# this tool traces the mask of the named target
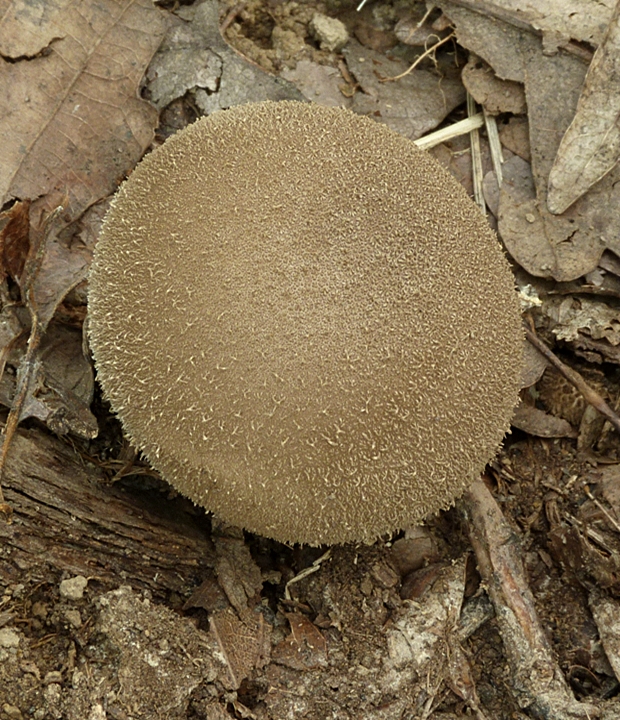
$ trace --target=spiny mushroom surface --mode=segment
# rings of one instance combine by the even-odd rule
[[[511,272],[495,236],[461,186],[425,152],[384,126],[344,110],[292,102],[264,102],[218,112],[189,126],[144,159],[118,192],[100,235],[90,276],[90,337],[101,384],[128,436],[172,485],[228,522],[282,541],[308,543],[369,542],[451,504],[486,466],[507,431],[519,388],[521,337],[519,313]]]

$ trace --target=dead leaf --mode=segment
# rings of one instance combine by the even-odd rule
[[[254,560],[246,543],[242,532],[237,528],[226,528],[225,534],[214,534],[213,538],[217,557],[215,565],[215,569],[220,586],[225,593],[230,603],[241,616],[248,610],[248,601],[260,594],[263,584],[262,576],[259,568]]]
[[[470,138],[466,135],[451,139],[448,143],[444,143],[431,148],[429,152],[434,156],[436,160],[446,168],[464,188],[469,195],[473,196],[474,189],[473,185],[472,160],[470,149]],[[488,169],[492,167],[489,144],[486,138],[480,137],[480,143],[483,169]]]
[[[397,23],[394,29],[394,33],[400,42],[409,45],[425,47],[429,46],[433,40],[436,41],[451,31],[449,30],[439,31],[433,28],[432,17],[436,17],[437,11],[430,16],[426,7],[420,3],[416,3]]]
[[[176,14],[192,25],[192,33],[202,38],[203,46],[216,55],[221,60],[222,68],[217,91],[211,92],[198,86],[194,93],[196,104],[205,115],[218,110],[249,102],[268,100],[304,100],[303,96],[292,84],[281,78],[273,76],[239,56],[223,39],[219,31],[219,3],[215,0],[206,1],[189,7],[181,7]]]
[[[291,668],[302,671],[312,668],[323,667],[327,666],[327,646],[325,638],[321,632],[307,617],[300,613],[283,613],[291,625],[291,634],[277,645],[272,652],[273,661]]]
[[[521,381],[521,387],[526,388],[530,387],[536,383],[540,378],[545,370],[548,366],[548,362],[543,355],[526,340],[524,340],[523,349],[523,357]]]
[[[554,335],[560,340],[570,342],[578,339],[584,334],[593,339],[604,339],[614,346],[620,345],[620,310],[605,303],[601,300],[593,301],[586,298],[569,296],[561,297],[556,297],[547,298],[544,307],[544,312],[553,322],[551,329]]]
[[[465,702],[476,715],[477,720],[488,720],[481,707],[469,658],[465,652],[455,632],[451,629],[446,636],[448,651],[448,664],[447,683],[453,692]]]
[[[533,436],[550,438],[561,437],[569,437],[574,438],[578,435],[573,427],[564,419],[556,417],[536,408],[532,406],[526,405],[522,402],[515,411],[511,423],[513,426]]]
[[[134,166],[151,142],[158,115],[154,108],[137,97],[143,70],[157,48],[163,34],[163,15],[147,0],[106,0],[81,3],[79,11],[61,0],[47,4],[42,15],[18,0],[7,9],[0,27],[0,47],[8,51],[0,61],[0,84],[9,89],[0,106],[0,132],[6,140],[0,151],[0,193],[3,203],[14,198],[33,199],[30,211],[30,252],[19,284],[31,317],[31,338],[16,377],[16,387],[0,463],[4,464],[12,435],[19,419],[29,415],[43,417],[57,431],[75,430],[90,438],[96,435],[96,423],[71,389],[42,376],[42,363],[37,354],[42,337],[58,305],[69,290],[84,279],[90,259],[90,249],[74,241],[72,223],[90,207],[112,192],[128,170]],[[37,54],[29,60],[23,59],[36,48]],[[8,54],[15,62],[4,59]]]
[[[588,70],[574,118],[561,141],[555,161],[550,171],[547,204],[550,211],[556,214],[562,213],[615,166],[620,156],[620,128],[617,123],[620,113],[620,2],[613,14],[603,41],[596,51]]]
[[[620,555],[611,545],[607,546],[605,542],[605,536],[587,527],[582,530],[575,526],[568,526],[561,524],[549,531],[549,550],[552,555],[565,571],[571,572],[578,581],[586,587],[592,587],[592,579],[601,590],[609,590],[616,596],[620,591]],[[596,536],[594,543],[592,534]],[[615,535],[610,537],[615,540]]]
[[[212,613],[223,610],[231,606],[224,592],[218,582],[214,571],[208,571],[204,579],[199,586],[195,589],[190,597],[185,603],[183,607],[184,611],[195,608],[201,608],[205,610],[209,613]]]
[[[249,676],[254,668],[263,665],[268,658],[269,638],[270,627],[265,623],[262,613],[248,612],[241,621],[231,608],[214,614],[210,617],[210,629],[226,662],[229,674],[229,687],[236,690],[245,678]]]
[[[620,190],[620,169],[615,168],[560,218],[547,210],[547,188],[550,171],[563,135],[573,118],[587,66],[580,52],[548,54],[553,40],[589,37],[593,35],[565,19],[565,12],[546,4],[543,18],[531,5],[524,6],[517,0],[484,4],[489,11],[502,10],[490,18],[447,2],[440,5],[456,25],[458,40],[489,62],[499,77],[525,82],[529,122],[532,164],[531,171],[514,157],[504,165],[504,184],[500,192],[499,232],[513,258],[530,273],[539,277],[551,277],[558,281],[569,281],[593,271],[605,248],[620,254],[620,216],[611,210],[618,205]],[[543,25],[549,31],[542,41],[530,31]],[[518,10],[521,14],[521,22],[513,25]],[[497,17],[508,19],[508,23],[499,21]],[[574,11],[582,16],[583,8]],[[603,35],[594,33],[599,41]]]
[[[19,1],[9,7],[0,29],[0,85],[10,90],[4,94],[0,116],[0,134],[4,139],[0,152],[0,196],[3,203],[13,198],[36,199],[55,190],[68,195],[66,206],[72,219],[78,217],[86,208],[113,191],[126,172],[134,166],[152,140],[158,114],[150,105],[136,97],[144,69],[161,41],[163,26],[161,11],[148,0],[105,0],[80,3],[80,12],[73,4],[59,1],[45,3],[45,12],[35,20],[31,4]],[[36,50],[39,54],[28,60],[18,59]],[[6,60],[7,55],[17,61]]]
[[[24,334],[25,330],[24,326],[19,318],[19,313],[14,305],[5,304],[0,312],[0,380],[2,379],[9,354],[17,340]]]
[[[374,21],[360,18],[358,22],[355,24],[354,35],[360,43],[376,51],[384,53],[394,47],[398,43],[398,39],[392,30],[386,30],[380,27],[377,27]]]
[[[31,299],[43,332],[54,315],[57,308],[69,291],[83,281],[86,277],[92,256],[92,249],[84,246],[74,238],[62,239],[61,234],[67,226],[55,216],[50,223],[45,234],[44,246],[40,264],[31,279],[30,290]],[[31,227],[31,239],[34,234]]]
[[[533,2],[526,0],[455,0],[449,3],[439,0],[436,4],[449,15],[448,6],[458,6],[465,11],[473,10],[475,16],[480,18],[486,16],[500,20],[505,24],[531,31],[542,31],[543,35],[554,39],[557,45],[567,44],[570,39],[597,45],[602,41],[602,37],[615,5],[615,0],[537,0]]]
[[[511,117],[507,123],[502,123],[499,127],[499,132],[501,145],[530,164],[531,161],[531,155],[529,139],[529,129],[528,122],[526,117]]]
[[[511,113],[517,115],[526,112],[525,94],[522,84],[511,81],[503,80],[497,77],[490,66],[472,53],[467,64],[462,70],[462,79],[465,86],[476,102],[482,105],[490,114]]]
[[[28,389],[19,416],[19,422],[29,417],[35,417],[48,425],[50,429],[59,434],[71,433],[90,440],[98,435],[97,421],[90,411],[94,389],[94,381],[92,365],[82,352],[82,333],[63,325],[55,324],[43,339],[39,354],[28,370],[29,376],[26,380]],[[23,361],[25,348],[21,348],[11,359],[11,364],[18,366],[18,378],[5,372],[0,381],[0,402],[7,407],[12,407],[19,375],[25,371]]]
[[[439,1],[436,3],[455,25],[457,39],[460,45],[468,49],[486,61],[492,67],[499,78],[523,83],[524,77],[523,63],[520,54],[516,51],[520,47],[524,32],[523,24],[518,28],[500,20],[494,13],[485,14],[471,10],[456,3]]]
[[[0,275],[5,278],[7,274],[15,281],[19,282],[23,271],[25,262],[29,252],[29,218],[30,200],[17,202],[8,210],[0,214],[0,245],[2,262],[0,271]]]
[[[606,503],[608,503],[616,519],[620,520],[620,465],[609,465],[611,466],[599,468],[600,478],[598,481],[600,484],[602,496]]]
[[[204,37],[194,23],[187,23],[172,15],[173,21],[160,47],[150,63],[146,76],[151,100],[159,110],[174,100],[184,96],[187,91],[200,88],[211,94],[217,91],[222,73],[222,58],[211,49],[205,46]]]
[[[502,167],[504,181],[501,188],[498,215],[499,233],[512,257],[531,274],[540,277],[552,277],[559,281],[568,281],[587,273],[596,266],[603,250],[600,237],[588,223],[590,219],[580,215],[573,209],[564,217],[553,216],[542,208],[538,200],[531,167],[528,163],[515,155],[504,163]],[[614,222],[620,221],[612,219],[612,214],[606,212],[607,217]],[[606,208],[599,208],[599,214],[605,212]]]
[[[294,70],[285,69],[281,72],[281,76],[295,85],[308,100],[325,106],[342,107],[350,107],[351,103],[350,98],[345,96],[340,88],[346,83],[339,71],[332,67],[301,59],[297,64]]]
[[[355,40],[351,40],[343,51],[349,68],[364,92],[355,94],[351,109],[362,115],[371,115],[401,134],[414,140],[433,129],[456,107],[465,101],[465,92],[453,61],[440,62],[437,71],[420,68],[396,82],[382,83],[381,79],[398,75],[406,71],[410,64],[388,57],[363,46]]]

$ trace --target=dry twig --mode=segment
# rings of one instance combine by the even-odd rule
[[[480,135],[478,129],[473,129],[470,133],[470,138],[473,182],[474,196],[476,204],[480,207],[483,213],[486,214],[486,204],[483,191],[483,179],[482,156],[480,142]],[[474,99],[468,91],[467,96],[467,111],[470,118],[476,116],[476,104]]]
[[[247,6],[247,2],[240,2],[232,7],[228,12],[225,17],[220,26],[220,33],[223,38],[229,26],[236,20],[239,15]]]
[[[498,186],[501,188],[503,181],[502,165],[504,161],[501,144],[498,131],[496,118],[488,113],[483,107],[484,120],[488,138],[493,166],[496,175]]]
[[[580,374],[561,361],[538,337],[535,332],[528,327],[524,326],[526,336],[528,340],[563,376],[577,388],[587,402],[591,405],[620,432],[620,418],[605,401],[602,396],[587,384]]]
[[[378,82],[386,82],[399,80],[412,72],[420,63],[424,59],[430,55],[442,45],[446,43],[456,36],[454,31],[447,36],[428,49],[414,61],[414,63],[406,70],[402,73],[396,76],[381,78]]]
[[[516,536],[506,521],[494,497],[480,478],[472,485],[463,498],[462,509],[469,526],[470,540],[475,552],[480,573],[494,607],[498,626],[512,673],[514,693],[519,706],[530,711],[532,715],[549,720],[565,720],[569,718],[589,720],[600,716],[596,707],[575,700],[554,657],[548,640],[541,626],[535,609],[533,596],[527,582]]]
[[[21,412],[32,385],[35,381],[39,364],[38,352],[41,341],[50,320],[41,320],[37,303],[35,299],[34,289],[45,255],[47,240],[54,223],[64,209],[60,206],[54,209],[47,218],[40,232],[36,234],[37,242],[31,246],[30,253],[26,262],[20,284],[22,298],[31,315],[31,329],[26,352],[18,369],[15,394],[6,424],[3,430],[4,437],[0,454],[0,511],[10,520],[12,513],[10,506],[5,502],[1,488],[1,482],[11,442],[21,418]]]
[[[482,112],[473,116],[449,125],[440,129],[423,136],[413,142],[422,149],[426,150],[452,139],[469,133],[473,130],[482,127],[484,123],[484,118]]]

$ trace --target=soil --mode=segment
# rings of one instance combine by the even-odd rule
[[[6,533],[0,564],[0,695],[4,716],[12,718],[258,718],[459,717],[469,712],[466,701],[451,686],[446,667],[449,626],[438,607],[450,606],[451,588],[456,581],[464,607],[479,600],[482,590],[467,539],[467,532],[458,508],[430,520],[422,531],[383,540],[370,547],[333,547],[323,559],[326,548],[292,548],[212,523],[180,498],[171,498],[166,484],[138,475],[110,484],[110,474],[58,440],[36,429],[21,432],[13,449],[5,490],[14,511],[13,532]],[[589,610],[587,588],[597,581],[587,563],[570,568],[551,539],[554,517],[578,517],[590,501],[579,492],[560,492],[574,473],[596,480],[596,470],[577,459],[573,441],[544,441],[514,436],[492,468],[495,495],[518,536],[538,612],[560,666],[577,697],[600,703],[619,691]],[[490,617],[462,643],[479,699],[487,714],[499,720],[516,717],[520,710],[511,690],[511,672],[495,619]],[[144,541],[143,568],[133,567],[131,557],[137,552],[128,545],[126,558],[102,547],[100,529],[110,524],[112,515],[119,524],[135,519],[127,534]],[[180,542],[189,536],[204,555],[179,568],[176,579],[164,569],[170,564],[158,543]],[[424,652],[414,646],[416,658],[398,646],[394,632],[414,626],[424,615],[434,639]],[[52,483],[52,470],[77,479],[64,495],[42,506],[43,491],[24,487],[23,476],[37,474],[38,485]],[[123,497],[124,506],[93,517],[80,504],[95,507],[94,492],[110,507]],[[146,518],[167,533],[148,537],[139,520]],[[292,585],[286,583],[319,560],[316,571]],[[409,572],[416,546],[425,566]],[[53,520],[60,524],[42,546],[39,542]],[[32,545],[29,549],[18,531],[26,525]]]

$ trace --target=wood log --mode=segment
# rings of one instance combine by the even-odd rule
[[[13,510],[11,521],[0,518],[0,583],[20,582],[28,571],[43,575],[50,566],[73,575],[78,574],[117,586],[123,583],[150,589],[156,596],[165,597],[172,591],[186,594],[201,581],[214,563],[214,553],[205,516],[182,498],[169,500],[159,492],[127,490],[120,483],[110,484],[102,470],[83,460],[76,450],[59,439],[40,430],[20,430],[13,439],[2,484],[6,500]]]

